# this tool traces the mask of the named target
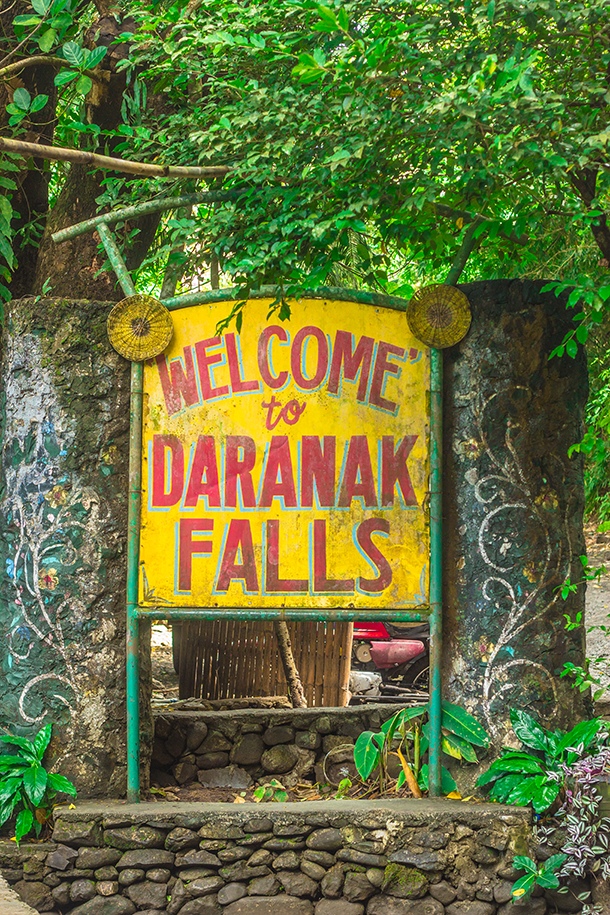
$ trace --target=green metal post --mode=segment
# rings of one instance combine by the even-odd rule
[[[430,671],[430,702],[429,793],[431,797],[441,797],[441,746],[442,680],[441,676],[442,634],[442,413],[443,357],[442,350],[431,349],[431,446],[430,469]]]
[[[141,363],[131,362],[131,375],[128,511],[127,549],[127,635],[126,650],[127,758],[127,800],[131,803],[139,801],[139,623],[137,612],[138,594],[139,532],[141,500],[141,461],[143,394],[143,367]],[[136,293],[133,282],[108,226],[101,222],[96,228],[126,297]]]

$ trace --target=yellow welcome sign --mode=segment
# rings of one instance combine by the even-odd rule
[[[428,604],[429,523],[427,499],[429,467],[429,352],[411,335],[403,312],[354,302],[312,299],[293,302],[290,321],[267,320],[272,299],[252,299],[245,305],[242,331],[215,336],[215,328],[236,303],[227,300],[173,311],[174,335],[167,352],[144,365],[143,485],[140,554],[140,605],[144,607],[309,608],[409,609]]]

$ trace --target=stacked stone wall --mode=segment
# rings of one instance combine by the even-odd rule
[[[6,841],[0,849],[0,868],[19,895],[40,912],[58,915],[342,915],[543,915],[548,911],[575,911],[573,898],[535,896],[522,906],[511,903],[512,885],[518,875],[512,864],[515,854],[532,854],[530,810],[497,805],[444,801],[411,800],[362,803],[341,801],[323,803],[220,806],[216,805],[148,803],[137,806],[89,804],[58,813],[51,843],[17,847]]]
[[[248,788],[256,783],[276,778],[287,788],[305,779],[316,782],[336,784],[345,776],[354,774],[353,749],[357,737],[364,731],[378,731],[384,721],[401,709],[402,705],[380,705],[337,709],[296,709],[162,713],[156,716],[151,779],[152,783],[161,787],[190,784],[197,780],[206,787],[230,786],[237,788]]]

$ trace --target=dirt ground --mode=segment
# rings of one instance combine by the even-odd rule
[[[598,533],[596,523],[586,524],[585,531],[589,563],[594,569],[604,566],[608,571],[595,581],[588,583],[585,602],[585,619],[587,630],[587,656],[591,661],[591,672],[599,678],[606,689],[610,686],[610,533]],[[604,707],[610,706],[610,697],[606,696],[601,702]]]

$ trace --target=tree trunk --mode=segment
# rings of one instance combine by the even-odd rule
[[[274,620],[274,630],[279,649],[285,676],[289,687],[290,695],[293,707],[298,708],[306,708],[307,704],[302,683],[295,661],[290,639],[288,628],[286,622],[282,620]]]

